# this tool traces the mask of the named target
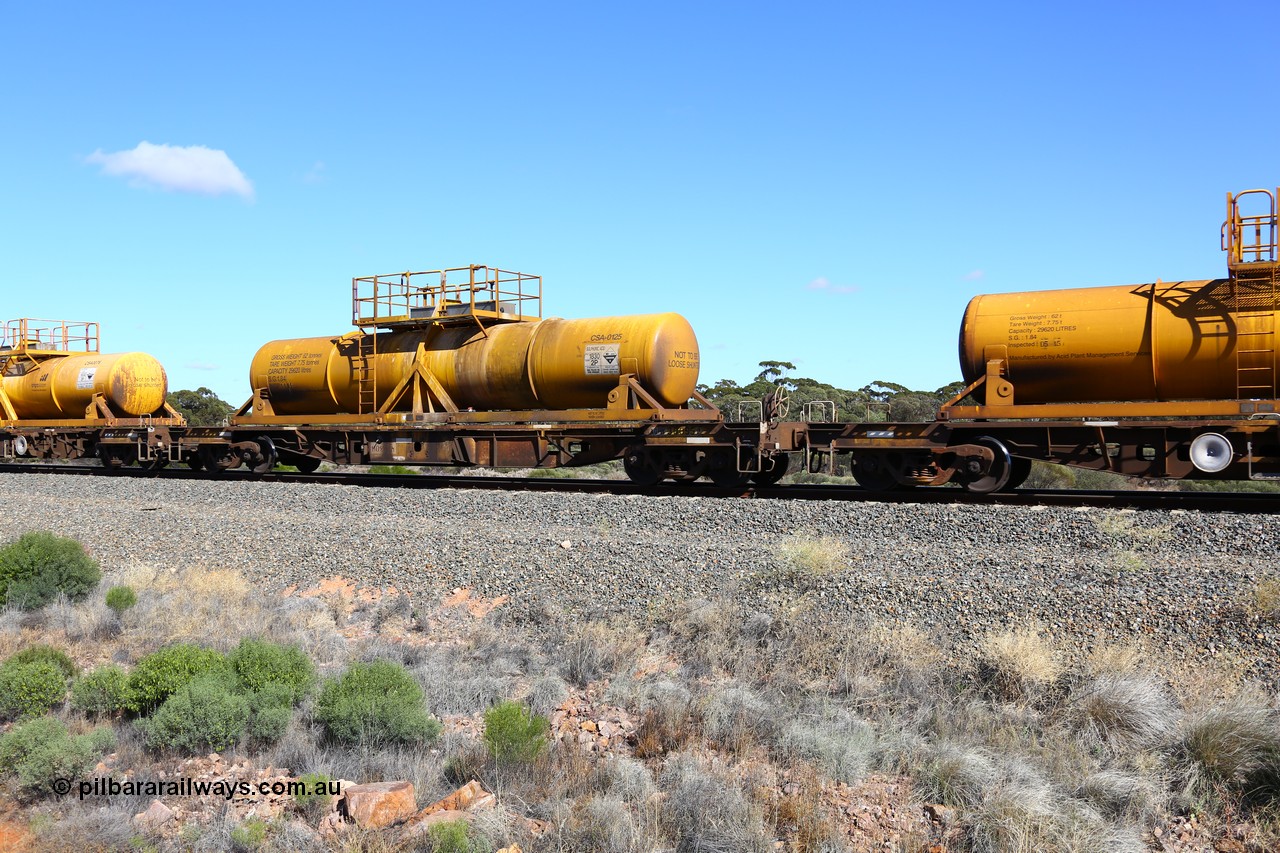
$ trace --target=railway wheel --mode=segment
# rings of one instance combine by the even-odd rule
[[[760,486],[768,486],[773,485],[780,481],[787,473],[790,465],[790,456],[785,454],[761,458],[761,470],[750,474],[751,481]]]
[[[198,458],[204,469],[212,473],[216,473],[238,467],[242,460],[236,455],[232,454],[229,448],[223,445],[205,444],[199,447]]]
[[[1014,489],[1018,488],[1027,480],[1032,470],[1032,460],[1021,457],[1013,457],[1012,462],[1009,479],[1005,486],[1006,489]]]
[[[273,442],[269,437],[261,436],[247,444],[256,445],[256,450],[251,447],[242,453],[242,459],[249,468],[252,473],[261,475],[269,472],[276,464],[279,457]]]
[[[867,491],[882,492],[897,489],[901,485],[890,469],[884,456],[877,454],[862,454],[854,457],[851,463],[851,474],[860,487]]]
[[[322,460],[318,458],[310,456],[295,456],[287,460],[287,464],[290,464],[297,468],[300,473],[309,474],[313,473],[320,467]]]
[[[651,486],[656,484],[663,479],[664,467],[653,454],[648,453],[645,449],[637,447],[629,449],[623,459],[625,472],[630,480],[637,485]]]
[[[203,470],[205,466],[204,460],[197,454],[188,456],[184,461],[185,463],[191,470],[196,471]]]
[[[728,487],[743,485],[748,481],[748,473],[737,471],[737,453],[727,451],[714,454],[708,459],[707,475],[715,485]]]
[[[982,436],[973,443],[991,449],[995,457],[988,472],[984,475],[964,478],[960,481],[963,488],[971,493],[985,494],[997,491],[1005,487],[1010,480],[1013,472],[1013,460],[1006,446],[996,438],[989,436]]]

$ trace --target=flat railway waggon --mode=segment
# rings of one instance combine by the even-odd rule
[[[958,349],[966,388],[928,423],[840,423],[835,417],[788,419],[783,388],[762,402],[757,421],[730,421],[698,391],[699,345],[690,324],[677,313],[568,320],[542,317],[540,277],[484,265],[353,278],[351,333],[266,343],[251,361],[249,398],[222,427],[188,427],[163,402],[163,369],[147,355],[98,356],[96,324],[81,334],[6,326],[0,357],[0,457],[75,458],[96,456],[109,466],[184,464],[217,472],[241,467],[261,474],[282,463],[313,472],[321,463],[507,467],[569,467],[622,458],[628,476],[639,483],[707,478],[724,485],[777,482],[794,458],[812,470],[831,470],[843,459],[860,486],[877,490],[953,484],[978,493],[1014,488],[1038,460],[1147,478],[1280,479],[1280,396],[1277,392],[1277,294],[1280,282],[1276,205],[1280,191],[1252,190],[1229,196],[1220,240],[1228,258],[1226,278],[981,296],[972,299],[962,321]],[[84,338],[83,352],[71,353],[70,341]],[[109,377],[135,377],[116,386]]]
[[[105,354],[99,351],[100,332],[98,323],[24,318],[5,322],[0,329],[0,458],[28,457],[74,459],[96,455],[112,467],[140,460],[149,464],[181,452],[176,442],[186,421],[166,403],[167,377],[160,362],[144,352]]]

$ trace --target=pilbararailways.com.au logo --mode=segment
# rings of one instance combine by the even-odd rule
[[[229,801],[236,798],[274,795],[315,796],[337,795],[341,793],[341,782],[337,780],[319,780],[309,784],[300,780],[249,782],[245,781],[193,779],[188,777],[170,780],[129,780],[119,781],[110,777],[97,777],[78,781],[68,778],[58,778],[49,785],[54,794],[64,796],[76,791],[81,800],[91,797],[132,796],[145,796],[194,797],[219,796]]]

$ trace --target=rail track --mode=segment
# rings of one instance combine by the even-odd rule
[[[926,488],[895,491],[870,491],[853,486],[833,485],[719,486],[709,483],[667,483],[646,487],[624,480],[418,474],[403,475],[342,472],[312,473],[273,472],[260,475],[236,471],[215,473],[179,468],[152,470],[73,465],[30,463],[26,464],[0,464],[0,474],[41,474],[246,482],[308,483],[382,488],[457,489],[591,493],[621,495],[792,500],[825,500],[903,503],[1020,506],[1058,506],[1228,512],[1255,514],[1280,514],[1280,493],[1228,492],[1189,492],[1150,490],[1045,490],[1025,489],[975,495],[958,488]]]

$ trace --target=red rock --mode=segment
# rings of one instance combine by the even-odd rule
[[[390,826],[414,815],[417,810],[413,784],[406,781],[354,785],[344,788],[342,800],[339,807],[359,828],[380,828]]]
[[[134,816],[133,821],[140,829],[155,831],[175,818],[173,810],[163,804],[160,800],[156,799],[151,804],[147,810]]]
[[[425,815],[444,810],[453,810],[460,811],[470,809],[484,808],[493,805],[496,801],[494,795],[488,792],[476,780],[472,780],[465,785],[438,801],[422,809],[419,815]]]

